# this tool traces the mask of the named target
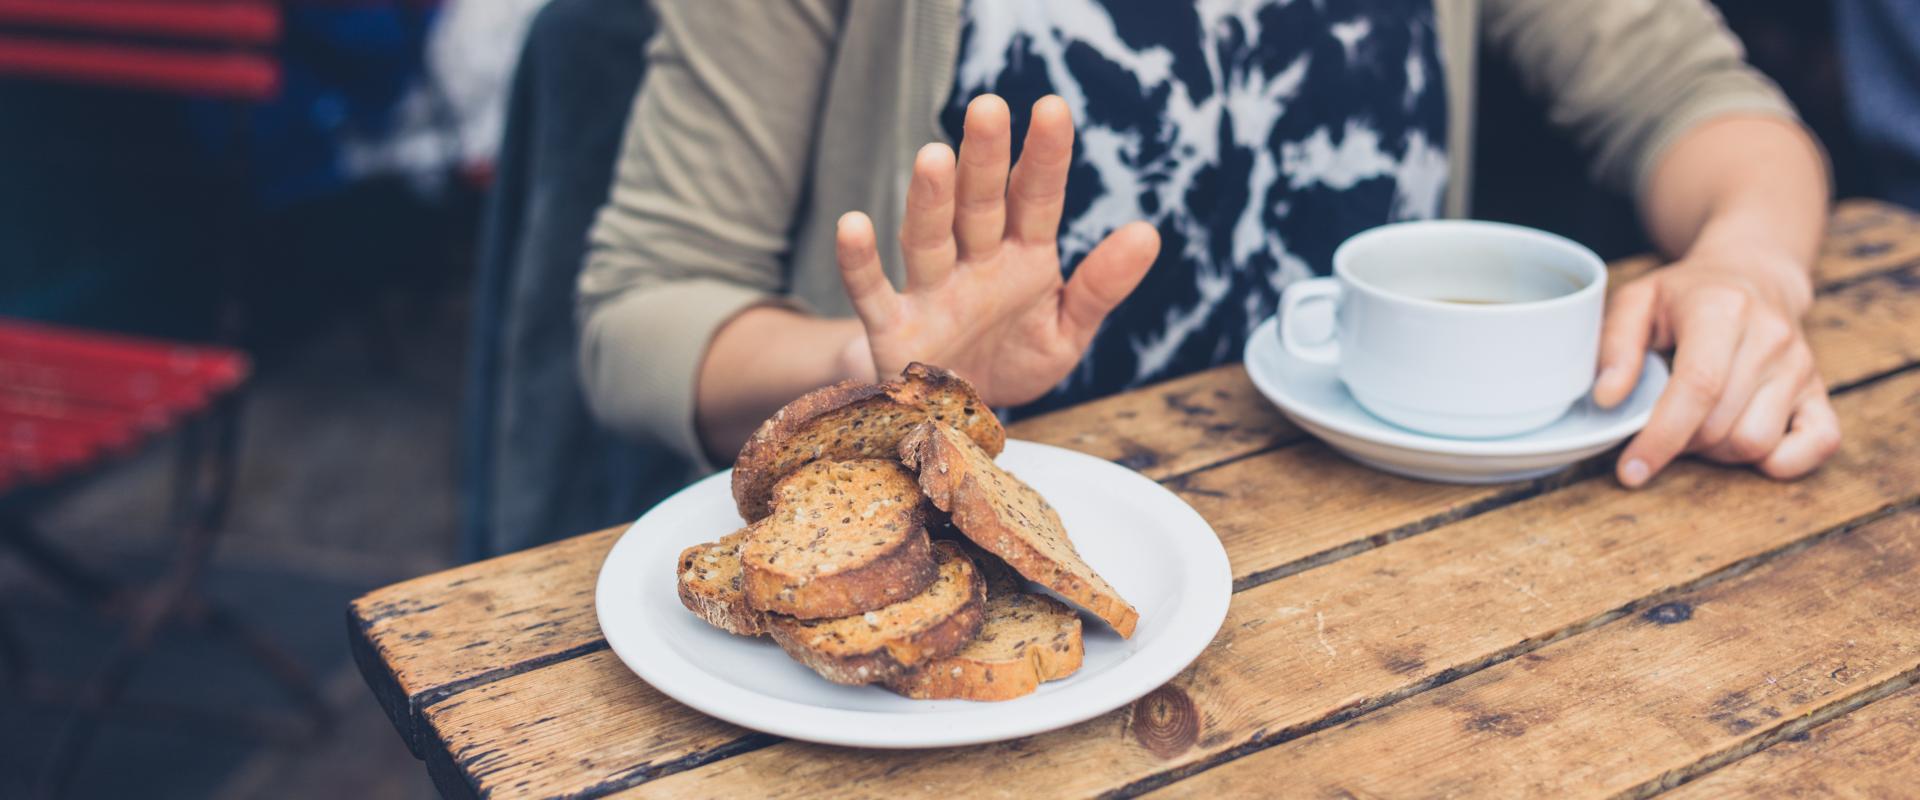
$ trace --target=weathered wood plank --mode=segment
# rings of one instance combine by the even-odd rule
[[[1552,486],[1554,481],[1487,486],[1454,486],[1406,480],[1333,457],[1323,444],[1310,442],[1261,454],[1166,482],[1212,524],[1227,548],[1237,578],[1243,585],[1285,575],[1434,527]],[[1920,281],[1920,263],[1901,270],[1862,279],[1817,299],[1809,318],[1809,336],[1825,377],[1834,384],[1847,384],[1920,361]]]
[[[496,797],[594,793],[595,786],[566,782],[568,775],[602,775],[615,784],[640,781],[758,746],[772,740],[693,711],[635,679],[612,652],[604,650],[543,669],[541,681],[500,681],[481,686],[423,710],[436,737],[448,744],[447,755],[476,793]],[[622,731],[626,734],[595,739],[593,748],[582,748],[581,731]],[[576,699],[583,696],[593,701],[583,706]]]
[[[1840,386],[1920,361],[1920,317],[1914,305],[1920,302],[1920,260],[1902,268],[1857,278],[1843,287],[1818,297],[1805,320],[1806,331],[1824,378],[1833,386]]]
[[[1024,420],[1009,427],[1009,436],[1065,447],[1105,458],[1159,480],[1301,439],[1305,435],[1284,418],[1252,385],[1243,367],[1234,363]]]
[[[1891,800],[1920,793],[1920,688],[1907,688],[1683,785],[1663,796],[1677,800],[1724,800],[1730,798],[1876,798]]]
[[[1666,776],[1685,776],[1797,732],[1793,727],[1841,713],[1920,670],[1920,514],[1910,511],[1822,541],[1717,585],[1673,596],[1639,614],[1463,678],[1380,712],[1234,761],[1172,786],[1169,795],[1205,797],[1338,796],[1594,797],[1651,794]]]
[[[353,600],[348,609],[348,636],[358,666],[405,742],[420,756],[419,712],[422,708],[466,686],[517,673],[605,647],[593,611],[594,573],[623,528],[613,528],[388,586]]]
[[[1920,261],[1920,213],[1876,200],[1854,199],[1838,204],[1822,244],[1820,256],[1820,278],[1827,282],[1844,280]]]
[[[608,531],[393,586],[357,601],[350,613],[350,634],[364,673],[408,742],[415,745],[418,709],[456,691],[602,648],[591,611],[591,576],[618,531]],[[1149,474],[1176,475],[1185,468],[1239,458],[1293,435],[1268,425],[1279,418],[1258,397],[1238,366],[1223,368],[1086,406],[1087,428],[1073,431],[1075,409],[1015,425],[1015,435],[1049,441],[1142,465]],[[1538,485],[1463,492],[1437,498],[1421,494],[1434,487],[1382,476],[1305,451],[1278,471],[1283,475],[1314,474],[1314,482],[1290,479],[1281,485],[1298,488],[1344,472],[1353,480],[1350,496],[1393,501],[1354,510],[1375,516],[1348,530],[1321,517],[1305,517],[1301,525],[1254,527],[1268,541],[1244,546],[1228,529],[1248,526],[1275,503],[1225,503],[1220,486],[1248,486],[1237,473],[1216,470],[1176,484],[1221,527],[1241,577],[1264,578],[1310,563],[1301,559],[1329,558],[1389,540],[1539,489]],[[1821,281],[1849,280],[1901,262],[1909,239],[1920,241],[1920,225],[1909,212],[1870,203],[1845,205],[1836,216],[1833,256],[1821,264]],[[1911,359],[1915,331],[1879,300],[1833,311],[1829,335],[1843,342],[1864,339],[1906,344],[1861,349],[1818,347],[1829,375],[1869,375]],[[1110,438],[1074,441],[1086,430],[1126,430],[1175,413],[1182,419],[1146,435],[1129,431],[1130,443]],[[1616,266],[1616,278],[1647,268],[1649,264]],[[1209,416],[1236,421],[1232,427],[1210,428]],[[576,595],[562,600],[545,587],[564,587]],[[1318,508],[1330,495],[1318,490],[1308,508]],[[529,582],[520,578],[526,572],[544,573],[548,578]],[[1912,286],[1911,269],[1901,286]],[[1858,246],[1840,243],[1850,235]],[[1206,411],[1177,411],[1183,405]]]
[[[1860,388],[1837,401],[1843,422],[1876,435],[1851,437],[1833,462],[1807,481],[1780,485],[1748,472],[1688,462],[1641,492],[1622,491],[1606,478],[1587,481],[1237,594],[1222,634],[1186,673],[1133,706],[1062,731],[984,747],[908,753],[858,751],[787,742],[638,786],[634,793],[647,796],[796,795],[833,788],[860,796],[887,797],[928,785],[974,785],[978,775],[995,774],[993,785],[1044,795],[1099,793],[1150,782],[1167,773],[1231,758],[1238,750],[1294,736],[1386,704],[1610,620],[1647,597],[1671,592],[1892,504],[1920,497],[1920,373],[1908,373]]]
[[[1488,487],[1451,486],[1406,480],[1370,470],[1335,457],[1318,443],[1304,443],[1170,481],[1219,531],[1243,586],[1261,582],[1406,537],[1556,485],[1555,481]],[[1900,323],[1902,316],[1920,317],[1920,292],[1889,291],[1900,283],[1892,278],[1856,284],[1819,300],[1822,313],[1838,315],[1871,301],[1876,311],[1824,332],[1814,340],[1823,358],[1859,372],[1835,376],[1850,381],[1882,370],[1908,352],[1920,352],[1920,327]],[[493,749],[500,743],[489,739],[476,744],[454,737],[448,740],[453,748]],[[618,736],[617,731],[581,728],[582,737]],[[711,743],[697,739],[682,744],[690,756]],[[580,786],[600,784],[607,776],[581,775]],[[618,664],[607,662],[606,669],[622,671]]]

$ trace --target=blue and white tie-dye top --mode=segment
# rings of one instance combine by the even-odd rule
[[[1076,149],[1059,236],[1063,269],[1070,271],[1108,232],[1140,218],[1156,224],[1162,239],[1161,255],[1138,290],[1110,316],[1083,362],[1060,386],[1022,412],[1052,408],[1237,359],[1252,328],[1274,311],[1280,290],[1290,282],[1329,271],[1333,249],[1351,234],[1386,222],[1438,216],[1447,183],[1446,96],[1430,1],[1407,0],[968,0],[953,93],[941,121],[957,142],[966,104],[979,93],[1000,93],[1015,111],[1016,155],[1031,103],[1050,92],[1066,99],[1076,121]]]

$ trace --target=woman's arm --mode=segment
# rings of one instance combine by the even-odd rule
[[[1805,283],[1824,231],[1828,201],[1828,173],[1816,142],[1799,126],[1781,118],[1729,116],[1703,123],[1678,139],[1655,168],[1640,203],[1643,219],[1658,248],[1677,259],[1703,247],[1737,247],[1744,244],[1764,245],[1792,258],[1791,277]]]
[[[1808,275],[1824,220],[1827,186],[1820,154],[1775,86],[1744,62],[1741,46],[1706,0],[1483,0],[1480,26],[1490,45],[1511,56],[1523,79],[1547,100],[1549,117],[1590,150],[1595,177],[1638,198],[1647,226],[1661,247],[1680,261],[1616,292],[1610,303],[1594,397],[1603,405],[1615,404],[1631,392],[1645,349],[1676,347],[1675,375],[1646,429],[1623,453],[1616,470],[1623,484],[1640,487],[1682,451],[1724,461],[1756,464],[1764,473],[1785,479],[1809,472],[1837,447],[1837,429],[1798,322],[1810,298]]]
[[[715,335],[702,362],[695,392],[697,432],[711,462],[726,464],[762,421],[801,393],[846,379],[874,380],[875,373],[871,358],[864,358],[864,332],[858,319],[825,319],[778,306],[759,306],[747,309],[728,322]]]
[[[580,370],[585,397],[599,422],[628,435],[650,439],[693,459],[710,452],[696,430],[696,392],[704,361],[729,321],[763,317],[786,289],[785,263],[794,216],[800,208],[821,94],[845,10],[843,0],[658,0],[654,5],[659,28],[649,50],[649,69],[632,109],[611,193],[592,230],[590,251],[579,281]],[[745,362],[731,377],[777,382],[804,362],[792,359]],[[790,341],[779,337],[761,343],[770,350]]]
[[[1678,138],[1653,171],[1641,199],[1643,215],[1656,244],[1678,261],[1618,291],[1610,302],[1594,396],[1604,406],[1616,405],[1633,389],[1646,349],[1676,347],[1673,378],[1647,426],[1622,453],[1617,473],[1624,484],[1638,487],[1684,451],[1729,463],[1753,463],[1773,478],[1793,478],[1813,470],[1838,447],[1839,429],[1799,321],[1812,301],[1810,272],[1825,225],[1828,190],[1826,169],[1816,144],[1799,126],[1780,119],[1732,116],[1703,123]]]

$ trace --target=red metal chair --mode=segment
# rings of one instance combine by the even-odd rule
[[[10,678],[34,694],[74,703],[74,712],[56,736],[37,791],[56,795],[74,771],[88,742],[163,627],[181,622],[203,626],[237,643],[281,684],[312,720],[311,731],[327,727],[327,708],[300,665],[199,592],[200,579],[211,556],[230,497],[235,468],[240,392],[252,368],[246,355],[232,348],[175,344],[0,318],[0,539],[55,584],[127,624],[118,644],[89,680],[76,687],[26,679],[26,655],[13,636],[0,630],[0,658],[9,663]],[[36,533],[29,520],[32,508],[66,484],[134,453],[168,434],[179,438],[169,528],[176,545],[167,571],[142,585],[116,585],[68,556]],[[284,737],[293,729],[283,721],[235,714],[257,734]]]
[[[0,0],[0,74],[122,88],[154,90],[193,96],[264,100],[278,91],[281,70],[270,50],[280,39],[282,15],[278,6],[268,0]],[[158,39],[171,40],[166,44],[152,43]]]
[[[0,318],[0,541],[69,593],[127,621],[122,639],[89,681],[69,693],[27,678],[26,654],[0,617],[0,662],[9,680],[40,694],[61,694],[74,701],[74,712],[56,736],[35,791],[57,795],[68,782],[93,734],[162,628],[180,622],[200,624],[237,642],[281,683],[320,731],[328,725],[326,706],[299,665],[198,592],[199,583],[215,544],[232,486],[237,437],[239,397],[251,365],[244,353],[225,347],[181,345]],[[282,10],[275,0],[0,0],[0,78],[22,78],[247,102],[271,99],[280,87],[280,67],[274,51],[281,37]],[[169,568],[157,580],[138,586],[115,586],[33,532],[29,512],[42,498],[165,435],[179,437],[170,527],[176,546]],[[245,236],[244,222],[232,219],[234,243]],[[288,726],[253,726],[284,733]],[[235,125],[245,125],[246,114],[234,114]]]

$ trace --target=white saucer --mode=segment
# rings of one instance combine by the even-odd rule
[[[1359,406],[1336,376],[1335,367],[1308,363],[1290,356],[1280,344],[1276,318],[1269,318],[1253,332],[1244,352],[1245,366],[1255,386],[1293,422],[1354,460],[1394,474],[1438,482],[1484,484],[1523,480],[1550,474],[1613,447],[1644,427],[1670,375],[1663,359],[1649,353],[1638,385],[1625,403],[1606,411],[1584,398],[1560,420],[1544,428],[1516,436],[1494,439],[1451,439],[1414,432],[1380,420]]]

